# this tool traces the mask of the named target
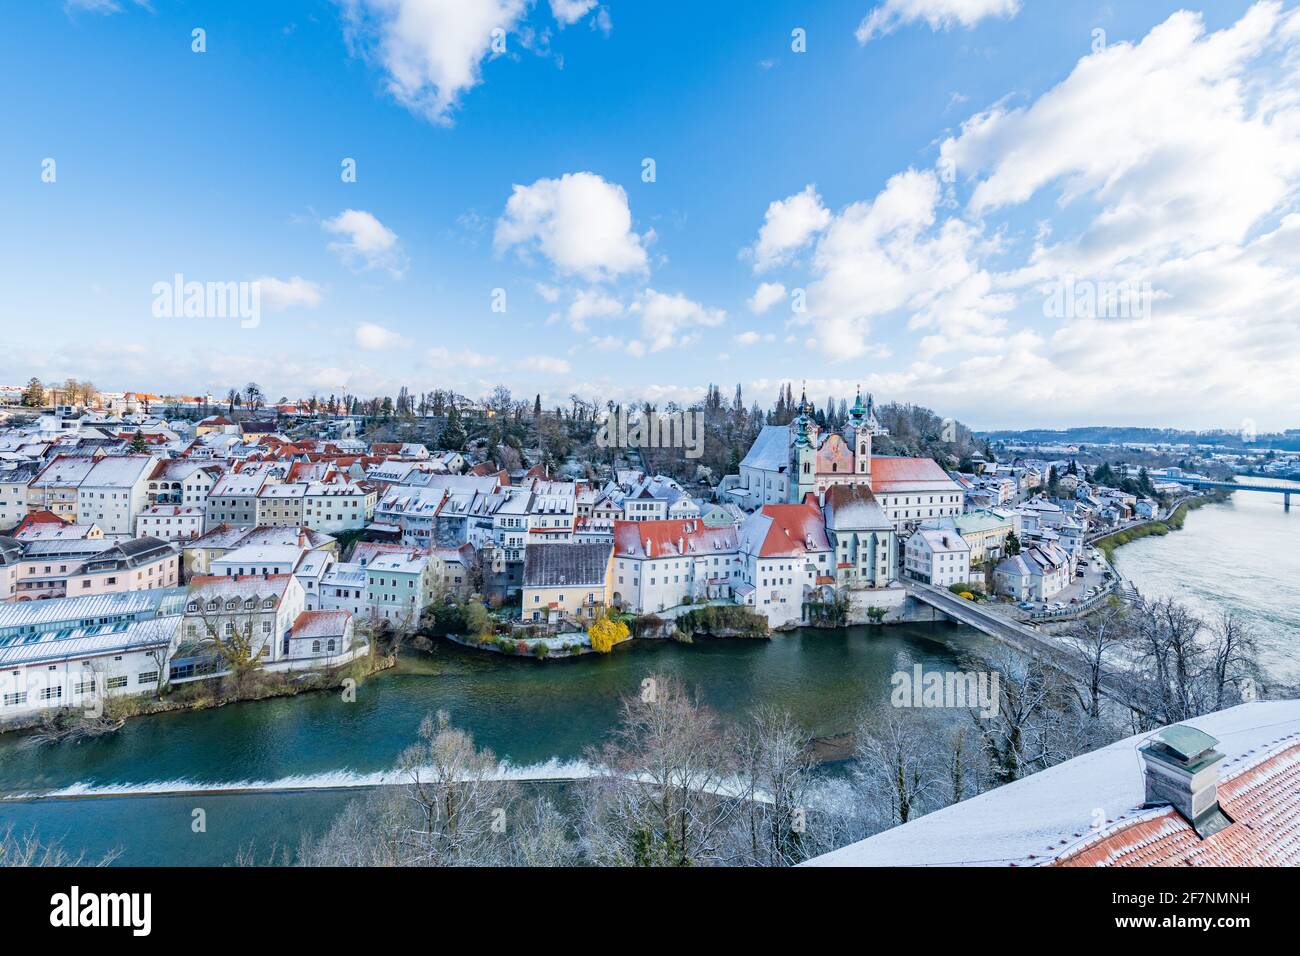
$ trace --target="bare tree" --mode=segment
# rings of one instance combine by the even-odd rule
[[[937,799],[943,776],[934,759],[932,730],[916,709],[888,707],[862,719],[859,724],[855,774],[868,795],[888,809],[885,821],[889,825],[901,824],[928,811]]]
[[[1091,718],[1100,720],[1102,709],[1102,689],[1107,665],[1111,663],[1112,653],[1130,641],[1123,610],[1110,604],[1095,613],[1085,618],[1063,635],[1072,646],[1082,666],[1083,686],[1078,690],[1080,703]]]
[[[737,766],[741,783],[743,800],[738,829],[735,862],[763,866],[788,866],[802,861],[808,857],[809,793],[813,763],[809,737],[787,712],[771,708],[762,708],[754,712],[748,725],[737,739]]]
[[[491,751],[478,749],[469,734],[451,726],[446,712],[439,712],[436,719],[427,715],[420,728],[420,741],[403,752],[399,762],[405,783],[379,789],[366,800],[351,803],[319,841],[302,846],[298,861],[304,865],[413,866],[472,866],[504,864],[522,852],[513,845],[510,825],[517,801],[516,787],[501,778],[500,767]],[[556,859],[554,834],[549,828],[537,844],[535,833],[525,857]],[[515,833],[525,830],[521,819]]]
[[[1209,646],[1211,689],[1215,710],[1222,709],[1239,701],[1253,699],[1261,673],[1258,663],[1255,638],[1238,615],[1230,609],[1224,609],[1211,630],[1212,638]]]
[[[0,834],[0,867],[58,867],[109,866],[121,853],[117,850],[111,851],[96,860],[87,860],[84,852],[75,855],[64,849],[58,841],[42,842],[34,831],[21,834],[10,824]]]
[[[996,713],[987,719],[972,710],[972,719],[979,734],[987,765],[988,782],[998,785],[1015,781],[1026,775],[1071,758],[1084,751],[1086,735],[1067,676],[1044,662],[1014,653],[1007,649],[991,663],[998,678],[998,697]]]
[[[733,751],[715,715],[690,696],[676,679],[655,675],[648,678],[641,694],[623,699],[621,724],[606,747],[590,754],[590,761],[602,769],[590,782],[584,807],[583,831],[591,861],[599,865],[680,866],[718,863],[725,860],[727,830],[736,812],[734,767],[728,757]]]

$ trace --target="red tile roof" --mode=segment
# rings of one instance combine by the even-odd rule
[[[1204,839],[1172,808],[1158,808],[1139,819],[1118,826],[1058,859],[1054,865],[1069,867],[1099,866],[1116,867],[1180,866],[1300,866],[1300,744],[1294,744],[1245,768],[1218,785],[1219,804],[1234,823]]]
[[[896,492],[941,485],[945,486],[954,484],[943,469],[933,459],[886,456],[873,456],[871,460],[871,487],[877,495],[883,492]]]
[[[300,639],[304,638],[341,637],[345,631],[348,622],[352,615],[347,610],[306,610],[301,612],[292,624],[291,637]]]
[[[27,514],[14,531],[20,532],[36,524],[67,524],[71,522],[47,510],[36,510]]]
[[[693,519],[672,519],[640,522],[616,520],[614,524],[615,557],[652,558],[713,554],[737,550],[737,537],[734,528],[707,528],[699,518]]]
[[[771,520],[758,554],[761,558],[778,557],[798,557],[810,551],[828,551],[830,547],[825,531],[824,518],[815,496],[809,495],[804,502],[797,504],[775,504],[763,506],[761,514]]]

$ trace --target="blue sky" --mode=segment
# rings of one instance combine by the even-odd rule
[[[0,39],[5,146],[0,152],[3,353],[0,380],[88,378],[104,388],[221,393],[253,379],[274,396],[451,388],[479,397],[500,381],[522,396],[695,400],[710,381],[768,403],[782,380],[807,380],[813,398],[849,397],[859,381],[881,400],[917,401],[980,427],[1117,423],[1270,428],[1300,426],[1299,353],[1300,17],[1284,3],[1212,2],[1180,15],[1180,4],[981,0],[657,3],[579,0],[288,0],[276,3],[82,0],[19,5]],[[261,282],[261,312],[255,328],[229,316],[155,317],[153,288],[180,272],[188,282]],[[1098,315],[1077,301],[1049,315],[1044,303],[1074,281],[1097,289],[1142,290],[1124,315]],[[504,24],[505,53],[492,52],[491,24]],[[340,180],[343,159],[356,159],[356,183]],[[206,51],[192,51],[192,29],[203,29]],[[54,159],[55,181],[41,181],[44,160]],[[644,159],[654,159],[655,182],[643,182]]]

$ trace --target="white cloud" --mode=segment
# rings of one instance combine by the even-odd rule
[[[63,7],[64,11],[70,16],[76,13],[85,12],[106,15],[115,14],[122,11],[122,5],[116,0],[65,0]],[[135,6],[152,11],[152,6],[149,0],[134,0]]]
[[[905,311],[916,328],[935,327],[940,335],[931,339],[926,348],[937,351],[959,338],[963,346],[987,348],[1006,323],[994,315],[1007,309],[1011,302],[992,293],[991,282],[974,261],[979,229],[953,218],[936,227],[940,189],[937,177],[932,172],[910,170],[893,176],[875,200],[855,202],[836,215],[826,212],[824,226],[812,252],[810,267],[813,280],[806,289],[806,309],[794,321],[814,328],[810,344],[832,361],[842,361],[880,353],[881,343],[871,341],[871,319]]]
[[[550,0],[550,8],[555,19],[563,26],[575,23],[597,6],[598,0]]]
[[[497,358],[468,350],[462,350],[454,352],[445,347],[430,348],[426,354],[428,362],[433,368],[442,369],[485,368],[496,364]]]
[[[999,105],[970,119],[941,146],[940,168],[959,170],[960,182],[944,186],[933,173],[910,170],[893,177],[874,200],[854,203],[837,213],[817,239],[809,260],[808,313],[795,321],[808,327],[812,346],[832,359],[884,351],[872,327],[897,314],[919,338],[913,356],[865,379],[862,385],[997,425],[1059,425],[1102,421],[1235,428],[1247,417],[1266,427],[1288,427],[1287,413],[1300,406],[1295,357],[1300,351],[1300,56],[1300,13],[1260,2],[1227,29],[1207,34],[1200,15],[1177,12],[1137,42],[1115,44],[1080,60],[1069,76],[1019,109]],[[1082,282],[1149,283],[1154,296],[1148,313],[1128,320],[1046,314],[1044,289],[1069,278]]]
[[[619,315],[623,310],[623,305],[618,299],[597,289],[588,289],[577,292],[567,312],[570,325],[575,332],[586,332],[588,328],[588,320],[595,318],[607,318]]]
[[[763,342],[771,343],[775,341],[775,335],[771,333],[762,334],[753,330],[748,330],[735,336],[734,341],[739,345],[745,347],[751,346]]]
[[[320,304],[323,299],[319,284],[295,275],[287,280],[269,276],[260,276],[253,281],[259,286],[260,303],[272,312],[298,306],[313,308]]]
[[[553,303],[557,302],[562,291],[558,288],[544,283],[538,282],[534,287],[538,295],[545,301],[549,303]]]
[[[814,186],[810,183],[803,191],[781,200],[774,201],[769,205],[757,241],[745,252],[754,259],[754,272],[759,273],[786,262],[830,222],[831,214],[824,206]]]
[[[433,122],[447,125],[464,92],[480,84],[482,62],[492,54],[492,30],[512,31],[527,12],[528,0],[341,0],[349,40],[369,49],[387,73],[387,90],[401,105]]]
[[[535,247],[562,275],[579,275],[593,281],[646,272],[648,267],[643,238],[632,231],[632,219],[625,190],[591,172],[568,173],[557,179],[540,179],[529,186],[515,185],[501,218],[497,221],[494,244],[499,253],[519,245],[525,253]]]
[[[570,365],[566,360],[549,356],[534,355],[524,359],[519,363],[519,367],[528,370],[551,374],[567,374],[570,370]]]
[[[755,315],[764,313],[777,303],[785,299],[787,293],[784,285],[778,282],[763,282],[757,288],[752,296],[746,300],[749,308]]]
[[[396,234],[369,212],[348,208],[336,217],[322,221],[322,228],[329,233],[344,237],[341,241],[331,242],[328,248],[337,254],[345,264],[354,269],[384,269],[395,277],[402,277],[407,267],[408,261]]]
[[[1020,10],[1020,0],[884,0],[863,19],[857,29],[856,36],[861,45],[876,37],[892,33],[901,26],[923,20],[933,31],[948,30],[957,25],[970,29],[987,17],[1013,18]]]
[[[396,348],[409,344],[407,340],[399,334],[376,323],[367,322],[360,325],[356,328],[354,337],[356,346],[364,350],[379,350]]]
[[[639,317],[643,341],[636,343],[639,348],[655,352],[677,345],[685,345],[694,340],[694,332],[700,328],[721,325],[727,315],[724,310],[707,308],[679,294],[665,294],[647,287],[639,300],[628,310]]]
[[[1119,43],[1082,59],[1068,78],[1029,106],[1014,110],[997,108],[973,117],[940,148],[944,161],[978,179],[968,206],[975,216],[1024,203],[1046,186],[1058,186],[1062,205],[1098,203],[1102,208],[1087,230],[1066,247],[1036,252],[1039,262],[1064,256],[1092,271],[1144,254],[1195,250],[1219,242],[1239,242],[1260,218],[1278,207],[1293,190],[1300,163],[1296,91],[1280,71],[1260,68],[1259,58],[1277,43],[1278,7],[1258,3],[1232,28],[1206,37],[1200,15],[1183,11],[1173,15],[1137,44]]]

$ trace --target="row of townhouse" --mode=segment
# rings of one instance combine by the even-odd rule
[[[233,577],[199,577],[187,589],[175,587],[0,605],[0,723],[27,720],[45,711],[74,707],[89,711],[101,707],[106,697],[157,693],[166,684],[216,677],[225,671],[224,656],[216,652],[213,642],[247,638],[263,669],[290,670],[337,666],[366,652],[367,646],[347,611],[307,609],[299,580],[288,574]]]
[[[374,514],[377,496],[374,490],[348,480],[281,481],[265,468],[227,472],[214,484],[206,500],[205,531],[222,524],[240,527],[302,527],[332,533],[363,529]]]

